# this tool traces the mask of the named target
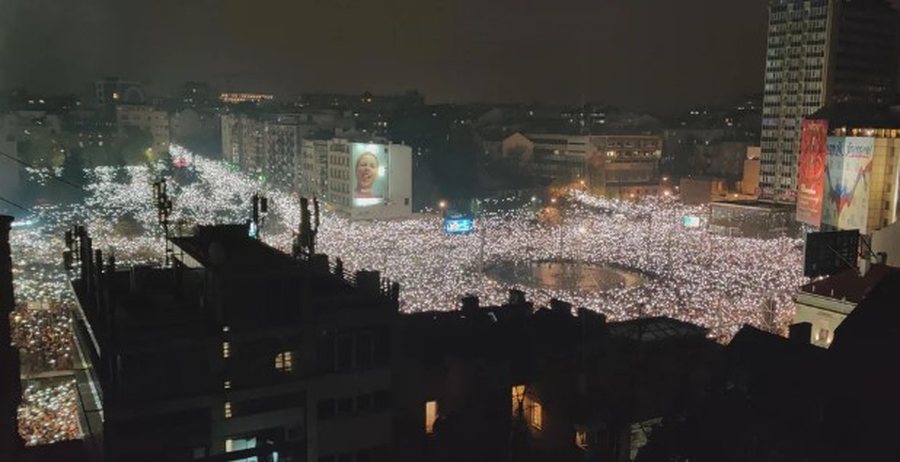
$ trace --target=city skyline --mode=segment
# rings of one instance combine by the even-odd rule
[[[76,92],[92,81],[111,74],[168,89],[184,80],[205,80],[222,89],[267,91],[288,95],[310,92],[355,92],[396,93],[418,88],[431,102],[506,101],[534,101],[569,104],[596,101],[650,111],[671,112],[702,104],[724,103],[762,91],[766,24],[766,1],[729,3],[706,0],[586,5],[575,2],[550,5],[477,4],[469,1],[450,4],[425,4],[395,0],[376,5],[320,4],[302,6],[276,1],[260,4],[200,1],[187,3],[166,1],[151,7],[96,0],[74,6],[49,5],[41,1],[17,5],[3,0],[0,47],[0,88],[24,87],[47,92]]]

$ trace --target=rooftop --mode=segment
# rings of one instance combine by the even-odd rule
[[[708,332],[706,328],[664,316],[642,318],[613,323],[609,323],[609,331],[612,337],[631,339],[639,339],[645,342],[652,342],[684,338],[699,337],[705,338]]]
[[[839,127],[858,128],[900,128],[900,108],[881,105],[835,104],[830,104],[809,115],[806,119],[823,119],[829,121],[829,130]]]
[[[299,263],[296,259],[248,236],[248,228],[244,225],[221,225],[217,226],[199,226],[195,235],[186,237],[173,237],[170,241],[204,267],[249,268],[275,268],[298,267]]]
[[[858,303],[862,301],[869,292],[875,286],[887,275],[891,272],[891,268],[885,265],[874,264],[865,276],[860,277],[855,269],[848,269],[823,279],[811,282],[801,287],[802,292]]]

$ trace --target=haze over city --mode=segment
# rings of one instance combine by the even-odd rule
[[[424,1],[0,0],[0,462],[228,462],[747,462],[897,460],[900,423],[900,104],[900,0],[776,0]]]

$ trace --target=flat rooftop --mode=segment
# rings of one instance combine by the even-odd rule
[[[708,332],[706,328],[665,316],[642,318],[613,323],[609,323],[610,336],[619,338],[637,340],[639,335],[639,339],[644,342],[654,342],[682,338],[705,337]]]
[[[299,262],[292,257],[248,236],[247,227],[242,225],[220,225],[216,226],[200,226],[195,235],[187,237],[174,237],[169,240],[175,245],[204,267],[245,268],[276,268],[299,267]]]
[[[801,287],[801,292],[857,303],[861,302],[873,287],[892,271],[891,267],[885,265],[873,264],[865,276],[859,277],[856,269],[849,268],[829,277],[809,283]]]

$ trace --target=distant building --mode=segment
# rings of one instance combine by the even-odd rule
[[[193,236],[172,238],[174,262],[171,268],[136,267],[120,269],[92,249],[89,236],[80,236],[80,276],[71,283],[78,301],[74,331],[89,368],[78,378],[83,402],[101,406],[103,419],[88,429],[87,439],[101,443],[105,460],[336,460],[347,456],[385,462],[393,439],[391,404],[394,322],[398,312],[397,286],[384,283],[377,272],[361,272],[347,279],[340,264],[332,268],[324,254],[300,261],[248,237],[247,226],[199,227]]]
[[[340,213],[353,219],[369,220],[407,217],[412,214],[412,151],[409,145],[355,142],[338,138],[329,140],[304,140],[298,164],[302,190],[306,194],[320,197]]]
[[[770,0],[762,128],[761,184],[763,195],[790,203],[796,199],[801,122],[803,118],[830,102],[881,103],[890,102],[896,77],[895,38],[897,31],[896,12],[886,0],[851,1],[846,0]]]
[[[173,113],[170,118],[170,130],[173,143],[183,146],[192,151],[217,156],[222,153],[221,144],[221,131],[219,115],[209,110],[189,108],[184,108]]]
[[[727,194],[727,190],[724,180],[719,178],[705,177],[693,177],[691,178],[681,178],[679,185],[679,195],[681,202],[687,205],[694,205],[707,204],[716,199],[721,198]]]
[[[743,162],[742,176],[739,189],[741,194],[759,196],[760,192],[759,183],[760,169],[760,154],[761,150],[759,146],[748,146],[746,157]]]
[[[227,92],[226,92],[219,95],[219,99],[222,103],[229,104],[252,103],[259,103],[270,102],[274,100],[274,95],[270,94],[260,93]]]
[[[145,131],[152,136],[153,149],[159,152],[166,152],[169,150],[170,136],[169,116],[165,111],[157,109],[150,105],[128,104],[118,104],[115,106],[116,116],[116,120],[119,132],[121,134],[131,128],[133,128]]]
[[[708,229],[709,233],[730,236],[764,238],[794,235],[797,231],[793,216],[793,207],[788,205],[774,204],[748,200],[725,202],[711,202],[709,210]]]
[[[589,142],[589,137],[578,135],[552,134],[528,134],[515,133],[503,139],[502,148],[502,156],[518,163],[538,178],[548,181],[562,181],[566,182],[585,178],[585,170],[586,160],[596,152],[595,146]]]
[[[214,106],[216,101],[209,83],[205,82],[198,82],[190,81],[184,83],[180,89],[178,97],[179,99],[178,103],[180,107],[197,109],[200,108],[208,108]]]
[[[108,109],[115,105],[120,103],[141,105],[148,101],[143,84],[139,82],[122,80],[116,77],[112,77],[96,81],[94,85],[94,93],[98,106]]]
[[[858,229],[865,235],[897,221],[900,210],[898,195],[900,188],[900,108],[868,105],[829,105],[804,119],[801,135],[800,168],[797,190],[797,220],[813,227],[827,230]]]
[[[659,164],[662,151],[662,141],[660,137],[647,135],[603,135],[605,136],[590,136],[590,142],[596,150],[587,160],[587,184],[590,191],[597,195],[615,199],[632,199],[659,194],[660,186]]]
[[[895,268],[900,268],[900,222],[895,222],[874,232],[871,241],[872,251],[876,256],[880,254],[884,257],[884,263]]]
[[[502,145],[502,156],[521,165],[538,178],[548,181],[568,182],[583,181],[593,193],[610,198],[628,199],[657,194],[659,190],[659,165],[662,149],[661,137],[648,135],[601,135],[529,134],[515,133],[504,139]]]
[[[304,114],[288,113],[269,113],[257,114],[230,113],[221,115],[221,132],[222,148],[224,159],[246,171],[263,177],[267,180],[287,188],[296,189],[301,186],[298,170],[303,140],[315,132],[316,126],[308,121],[308,116]]]

